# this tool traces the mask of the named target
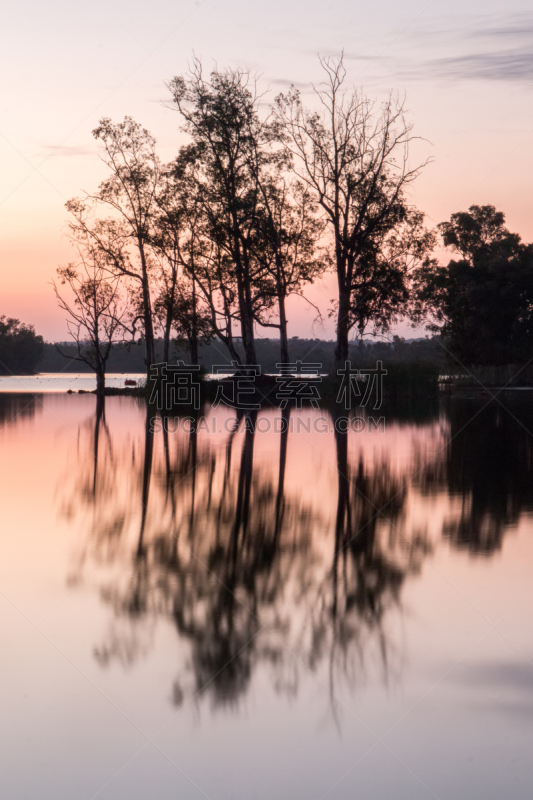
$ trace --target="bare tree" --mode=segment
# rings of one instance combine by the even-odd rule
[[[406,310],[409,298],[408,284],[410,272],[433,246],[433,236],[423,228],[423,215],[407,204],[406,191],[419,174],[426,162],[413,168],[409,166],[409,146],[413,139],[412,126],[406,121],[403,102],[390,97],[379,110],[359,91],[345,88],[346,72],[342,57],[338,60],[320,59],[326,81],[314,90],[321,107],[317,112],[303,107],[299,91],[293,87],[287,95],[280,94],[275,102],[274,113],[278,136],[300,180],[313,191],[329,223],[338,286],[336,363],[339,367],[348,359],[348,337],[354,327],[361,335],[370,321],[377,331],[383,331]]]
[[[103,395],[105,388],[105,377],[106,367],[117,331],[121,328],[126,312],[126,307],[120,292],[117,278],[109,280],[106,267],[102,262],[102,256],[93,250],[85,254],[80,253],[80,262],[57,269],[59,284],[69,288],[70,299],[61,292],[57,282],[53,283],[54,289],[59,306],[68,314],[67,324],[69,332],[76,346],[75,360],[85,363],[96,373],[98,396]]]
[[[73,199],[66,204],[74,219],[70,226],[74,238],[84,246],[88,242],[92,248],[97,247],[105,258],[105,267],[113,275],[127,278],[136,289],[140,300],[140,314],[145,342],[147,372],[155,359],[154,329],[151,290],[152,270],[150,247],[150,229],[155,209],[155,200],[160,180],[160,165],[155,149],[155,141],[150,133],[128,116],[122,123],[115,123],[104,117],[92,135],[104,145],[103,160],[110,169],[111,175],[101,183],[97,192],[83,200]],[[97,217],[96,213],[101,207],[110,212],[110,216],[103,219]]]

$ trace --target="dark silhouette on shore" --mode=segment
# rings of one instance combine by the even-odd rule
[[[44,344],[42,336],[37,335],[33,326],[22,323],[17,319],[0,316],[0,375],[19,375],[32,374],[37,368],[43,357]]]

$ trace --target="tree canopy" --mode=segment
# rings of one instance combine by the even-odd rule
[[[22,323],[17,319],[0,316],[0,374],[4,375],[19,374],[30,374],[35,371],[43,353],[43,337],[36,334],[33,326]]]
[[[466,366],[475,365],[498,365],[526,362],[533,354],[533,246],[521,242],[520,236],[506,229],[504,214],[490,205],[481,206],[473,205],[468,211],[453,214],[448,222],[441,223],[438,227],[445,245],[458,254],[459,258],[452,258],[447,265],[441,265],[434,261],[419,272],[419,299],[431,316],[430,329],[441,333],[447,348],[455,359]]]

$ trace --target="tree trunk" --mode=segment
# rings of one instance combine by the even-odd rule
[[[253,326],[253,320],[248,317],[241,320],[241,329],[243,342],[243,346],[245,353],[245,361],[247,366],[253,366],[257,364]]]
[[[245,365],[252,366],[257,364],[257,359],[255,347],[253,311],[251,300],[251,293],[249,276],[245,274],[242,264],[237,263],[236,273],[240,316],[242,341],[245,354]]]
[[[177,269],[174,264],[172,275],[172,281],[170,291],[168,292],[163,346],[163,362],[168,364],[169,360],[170,343],[174,313],[176,302]]]
[[[143,287],[143,296],[144,300],[143,304],[144,320],[145,350],[145,360],[147,375],[150,375],[150,366],[155,363],[155,351],[153,327],[148,289]],[[144,296],[147,295],[148,299]]]
[[[105,391],[105,368],[98,368],[96,372],[96,381],[97,385],[96,389],[97,395],[100,397],[104,395]]]
[[[278,296],[279,314],[280,346],[281,361],[284,365],[290,363],[287,329],[287,322],[285,306],[285,297],[282,291]]]
[[[198,341],[197,337],[193,334],[190,339],[189,344],[190,363],[193,365],[198,365],[199,363]]]
[[[163,363],[169,363],[169,357],[170,341],[172,325],[173,309],[173,304],[169,304],[169,306],[166,311],[165,327],[164,331],[163,344]]]
[[[192,301],[193,307],[191,331],[191,335],[189,345],[191,364],[195,365],[199,365],[198,342],[198,330],[197,309],[196,286],[196,282],[193,275],[192,288]]]
[[[143,242],[140,237],[138,241],[138,246],[141,259],[142,273],[142,288],[143,310],[144,325],[145,347],[145,361],[148,377],[150,374],[150,366],[155,363],[155,352],[154,335],[152,314],[149,279]]]
[[[335,351],[335,376],[338,369],[343,368],[345,363],[348,359],[349,314],[350,300],[350,291],[344,286],[339,285],[339,300],[337,326],[337,335]]]
[[[238,277],[238,291],[242,342],[245,355],[245,362],[246,366],[252,366],[257,364],[257,360],[255,348],[253,320],[253,315],[245,293],[242,279]]]

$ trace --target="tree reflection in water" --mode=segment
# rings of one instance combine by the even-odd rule
[[[0,429],[9,427],[17,421],[19,422],[26,418],[33,418],[37,407],[41,410],[41,405],[37,402],[35,396],[30,394],[25,394],[9,393],[0,393]]]
[[[449,495],[461,498],[461,509],[459,515],[453,515],[444,523],[443,534],[457,548],[468,550],[471,554],[489,556],[500,549],[506,532],[517,525],[522,514],[533,510],[533,412],[528,403],[513,402],[512,398],[506,398],[503,404],[495,400],[487,404],[487,400],[475,403],[460,399],[453,401],[448,407],[449,430],[447,446],[441,457],[423,468],[418,479],[425,492],[448,490]]]
[[[320,494],[320,504],[311,502],[294,475],[296,461],[289,464],[291,441],[287,423],[276,436],[276,463],[263,451],[257,453],[256,413],[238,416],[225,440],[199,432],[153,433],[150,410],[146,411],[142,457],[135,437],[114,446],[102,409],[80,434],[93,444],[79,450],[81,465],[64,512],[82,511],[90,516],[90,528],[73,580],[91,563],[98,564],[99,583],[102,599],[113,608],[114,622],[106,638],[94,651],[102,667],[116,660],[129,665],[148,651],[155,624],[160,617],[172,621],[187,652],[172,691],[175,704],[198,693],[209,694],[217,704],[235,703],[246,691],[259,664],[269,667],[278,690],[295,693],[302,670],[322,674],[333,694],[339,676],[354,682],[360,673],[367,648],[377,647],[385,677],[389,676],[393,648],[386,626],[387,613],[400,606],[401,589],[407,577],[417,573],[429,546],[422,532],[405,531],[406,473],[394,474],[385,458],[369,466],[361,449],[355,458],[349,457],[348,434],[335,433],[337,478],[333,472],[331,486],[337,485],[336,495],[317,481],[315,492]],[[288,423],[291,411],[274,412]]]

